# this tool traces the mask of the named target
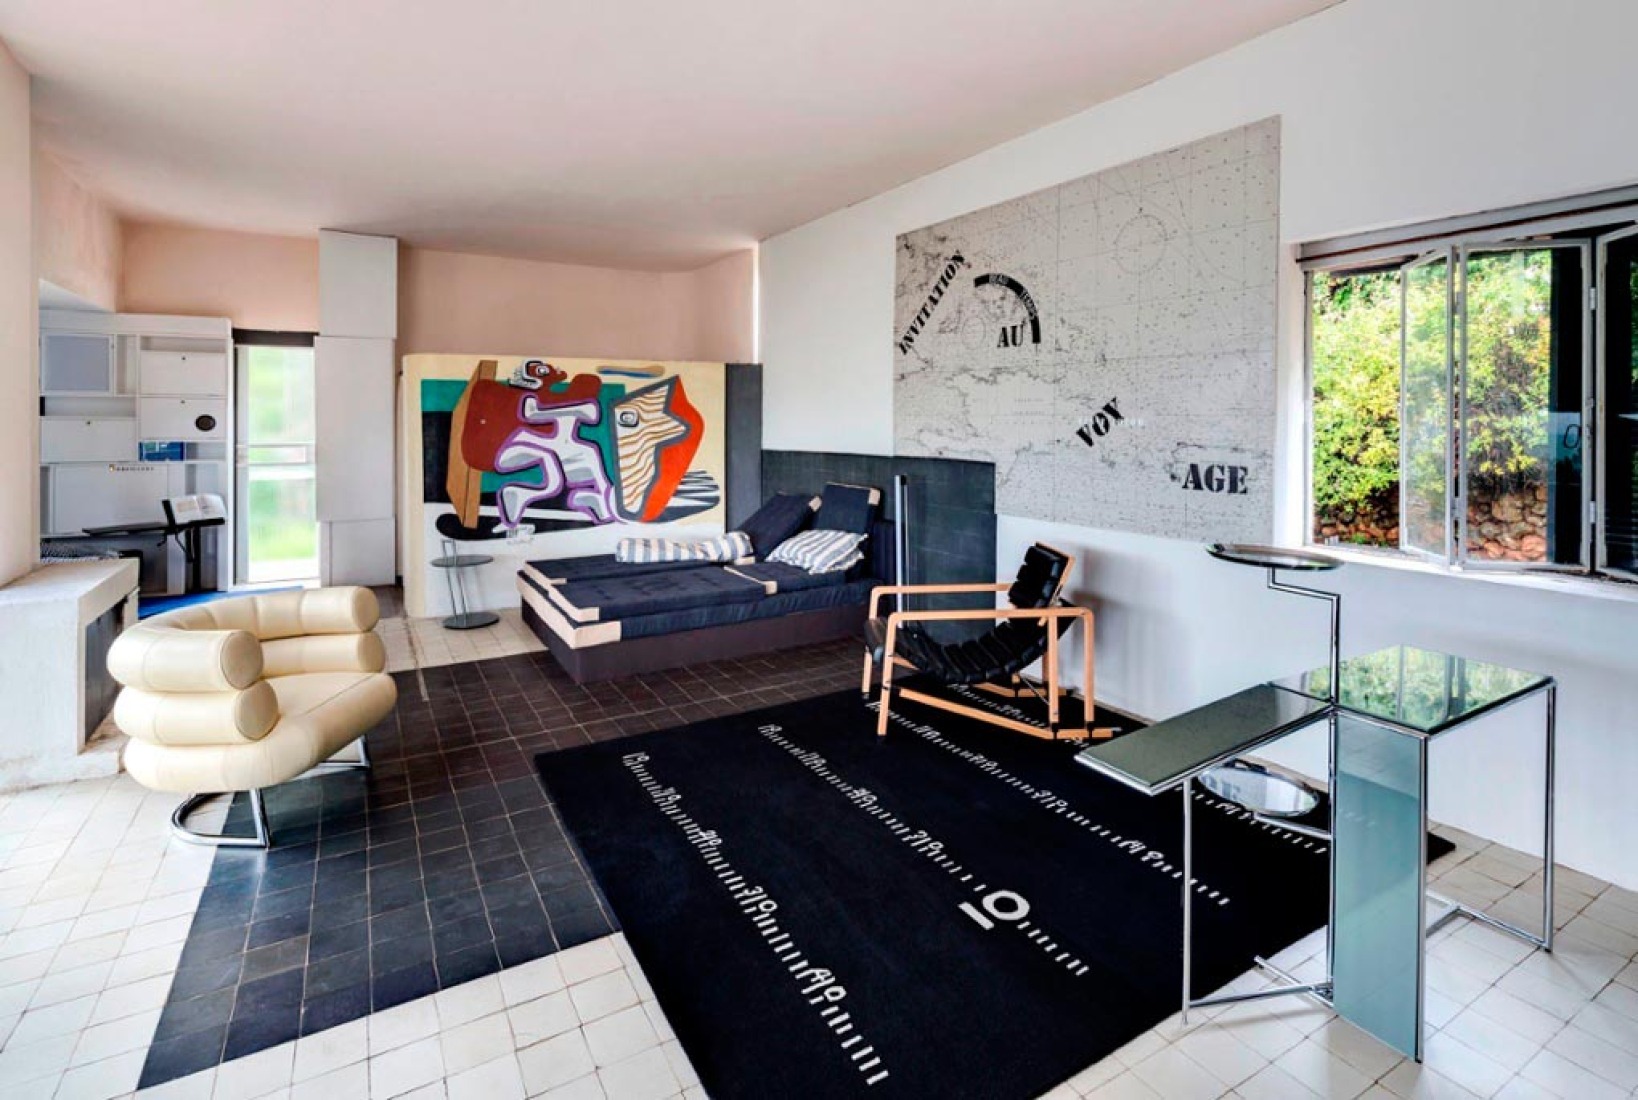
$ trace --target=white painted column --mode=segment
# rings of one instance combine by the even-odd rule
[[[393,481],[395,360],[394,347],[397,330],[397,240],[390,238],[320,231],[320,334],[315,344],[317,423],[317,510],[320,527],[321,576],[324,584],[390,584],[396,579],[395,516]]]

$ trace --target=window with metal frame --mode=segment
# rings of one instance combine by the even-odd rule
[[[1588,196],[1579,210],[1568,200],[1493,214],[1488,223],[1472,217],[1304,246],[1298,256],[1307,272],[1308,324],[1310,537],[1315,543],[1371,546],[1472,570],[1544,570],[1638,579],[1638,190]]]

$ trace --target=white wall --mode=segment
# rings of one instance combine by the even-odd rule
[[[319,233],[320,332],[315,347],[317,429],[316,452],[316,511],[319,524],[321,581],[326,584],[392,584],[396,576],[395,471],[395,340],[398,329],[398,240],[324,230]]]
[[[761,327],[765,377],[765,445],[771,448],[891,453],[894,244],[896,234],[1270,115],[1282,118],[1282,240],[1289,246],[1303,240],[1638,182],[1638,114],[1613,108],[1627,99],[1625,55],[1638,35],[1638,7],[1627,0],[1440,0],[1353,0],[1115,100],[761,244]],[[1638,657],[1638,604],[1355,564],[1335,576],[1345,596],[1344,651],[1357,652],[1398,641],[1436,645],[1551,672],[1562,679],[1559,804],[1561,861],[1638,888]],[[1098,609],[1099,695],[1155,718],[1322,658],[1324,618],[1301,601],[1262,590],[1259,575],[1213,562],[1191,544],[1003,517],[998,560],[1015,560],[1023,543],[1047,535],[1088,555],[1078,594]],[[1460,733],[1436,754],[1435,810],[1448,821],[1525,848],[1531,839],[1529,791],[1541,768],[1520,716]],[[1288,261],[1281,304],[1281,467],[1286,476],[1279,534],[1289,540],[1300,532],[1301,303],[1299,274]]]
[[[37,390],[36,347],[36,281],[33,265],[30,92],[29,77],[0,42],[0,586],[30,570],[38,560]]]

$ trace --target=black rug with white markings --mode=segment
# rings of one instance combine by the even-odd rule
[[[1148,799],[1071,763],[1074,744],[1044,742],[907,702],[884,741],[874,737],[875,715],[852,691],[536,758],[551,797],[613,909],[707,1091],[714,1097],[1034,1097],[1176,1012],[1180,989],[1180,807],[1177,794]],[[1255,824],[1238,808],[1201,794],[1196,806],[1195,991],[1214,989],[1325,922],[1327,860],[1324,844]]]

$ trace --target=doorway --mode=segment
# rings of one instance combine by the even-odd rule
[[[235,331],[235,370],[238,435],[235,448],[235,488],[239,514],[235,551],[235,577],[238,584],[256,585],[316,580],[319,576],[319,531],[316,515],[315,439],[315,363],[312,336],[304,334],[252,334]]]

